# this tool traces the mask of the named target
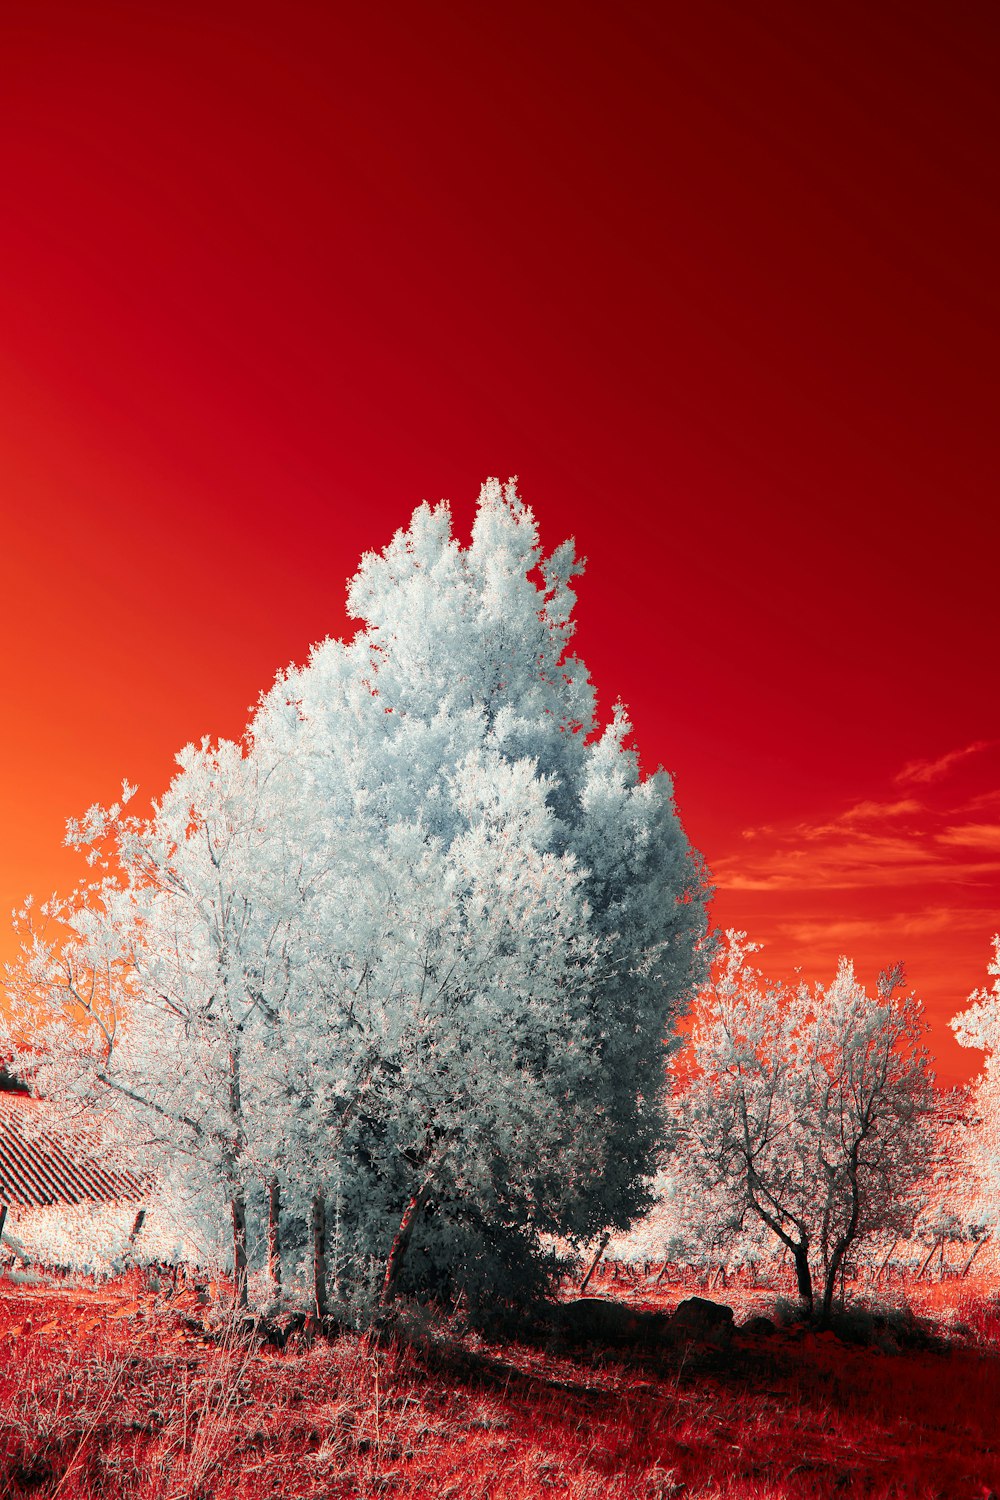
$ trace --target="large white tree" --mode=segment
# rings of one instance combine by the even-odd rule
[[[569,651],[577,563],[571,542],[544,557],[533,516],[511,486],[485,485],[468,547],[454,538],[448,506],[422,507],[382,553],[366,555],[349,591],[349,610],[363,623],[350,641],[326,640],[303,667],[288,669],[261,702],[241,743],[186,749],[175,782],[147,820],[95,808],[71,836],[110,863],[105,873],[52,911],[57,933],[27,932],[25,960],[11,979],[20,1065],[44,1087],[141,1121],[147,1138],[230,1204],[237,1283],[245,1281],[247,1205],[267,1190],[275,1262],[279,1205],[311,1224],[316,1303],[325,1303],[325,1230],[335,1220],[339,1275],[359,1284],[378,1265],[378,1293],[388,1300],[402,1284],[495,1293],[516,1260],[530,1263],[544,1231],[584,1237],[606,1226],[624,1227],[644,1203],[663,1127],[662,1070],[674,1022],[703,976],[705,879],[676,814],[667,773],[642,777],[621,707],[601,730],[586,669]]]
[[[919,1003],[898,993],[901,968],[882,975],[876,996],[869,996],[844,958],[831,985],[791,989],[769,981],[749,962],[753,948],[742,933],[730,932],[712,981],[695,1004],[690,1050],[683,1059],[674,1105],[680,1140],[676,1164],[703,1237],[721,1240],[755,1230],[775,1237],[793,1257],[800,1297],[812,1312],[817,1272],[821,1276],[820,1317],[828,1319],[841,1267],[863,1241],[887,1232],[909,1233],[921,1201],[921,1187],[934,1163],[935,1098],[927,1053],[921,1044],[926,1027]]]

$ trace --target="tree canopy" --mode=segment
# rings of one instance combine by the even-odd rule
[[[679,1134],[678,1169],[690,1221],[720,1241],[754,1228],[784,1245],[794,1261],[800,1297],[813,1309],[815,1270],[822,1273],[822,1315],[828,1318],[837,1279],[846,1258],[865,1238],[891,1230],[903,1236],[911,1231],[922,1184],[934,1164],[935,1099],[928,1057],[921,1043],[927,1027],[918,1001],[897,993],[902,980],[901,965],[882,974],[876,996],[868,995],[845,957],[831,985],[791,989],[767,980],[749,961],[754,949],[742,933],[730,932],[711,983],[695,1003],[690,1048],[682,1060],[674,1110]]]
[[[962,1189],[963,1216],[984,1230],[994,1231],[1000,1217],[1000,932],[993,936],[993,957],[987,967],[994,981],[990,989],[978,988],[970,995],[967,1007],[953,1018],[950,1024],[960,1045],[984,1051],[983,1069],[970,1088],[970,1122],[962,1136],[961,1172],[957,1173]]]
[[[10,977],[17,1066],[48,1094],[101,1108],[134,1146],[139,1139],[213,1211],[228,1202],[238,1286],[268,1227],[272,1276],[280,1274],[281,1245],[310,1245],[314,1295],[321,1310],[330,1288],[389,1299],[398,1289],[493,1296],[540,1266],[539,1236],[546,1231],[579,1238],[627,1222],[644,1206],[664,1127],[663,1070],[673,1025],[704,976],[706,877],[678,819],[668,774],[642,775],[622,707],[601,727],[586,667],[569,650],[578,561],[571,542],[544,555],[533,516],[512,485],[484,485],[468,547],[454,538],[448,505],[422,506],[382,552],[365,555],[347,597],[360,626],[351,640],[326,640],[264,694],[241,741],[186,747],[173,783],[146,819],[95,806],[69,833],[99,869],[72,897],[47,904],[48,928],[26,919],[24,961]]]

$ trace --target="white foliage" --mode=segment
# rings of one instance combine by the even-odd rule
[[[1000,937],[999,933],[993,936],[993,958],[987,968],[994,981],[991,989],[979,988],[970,995],[968,1007],[952,1019],[950,1024],[960,1045],[985,1051],[983,1070],[971,1088],[971,1123],[964,1132],[958,1175],[964,1186],[960,1210],[962,1216],[994,1229],[1000,1219]]]
[[[844,1255],[885,1232],[908,1235],[923,1201],[923,1185],[935,1166],[935,1102],[927,1055],[920,1043],[926,1028],[918,1002],[893,996],[900,972],[884,976],[877,997],[869,996],[844,958],[831,985],[791,990],[766,980],[749,962],[743,933],[731,933],[713,983],[696,1002],[690,1056],[678,1060],[683,1073],[675,1100],[680,1145],[676,1156],[692,1227],[706,1245],[774,1235],[795,1257],[804,1296],[810,1278],[806,1269],[823,1270],[826,1308]]]
[[[703,972],[705,877],[679,823],[666,773],[642,779],[622,708],[601,734],[584,665],[568,653],[577,562],[571,542],[543,557],[533,516],[511,485],[484,485],[469,547],[454,539],[447,505],[422,506],[382,552],[366,554],[348,592],[349,609],[363,624],[351,641],[323,641],[304,667],[290,667],[262,699],[242,742],[185,748],[176,778],[148,820],[92,807],[70,839],[110,860],[109,873],[49,910],[49,934],[27,919],[25,960],[11,980],[20,1065],[43,1091],[127,1118],[133,1145],[183,1178],[188,1194],[244,1200],[267,1178],[279,1181],[287,1209],[303,1217],[314,1194],[338,1194],[356,1262],[385,1255],[407,1200],[430,1192],[423,1251],[433,1259],[442,1236],[551,1231],[579,1236],[628,1220],[640,1205],[662,1131],[662,1070],[673,1024]]]
[[[185,1261],[201,1265],[220,1264],[219,1246],[200,1233],[196,1222],[178,1211],[178,1205],[156,1193],[143,1200],[111,1203],[84,1202],[9,1209],[4,1227],[2,1252],[31,1265],[68,1268],[77,1272],[108,1275],[133,1264]],[[138,1211],[146,1213],[139,1232],[131,1237]]]

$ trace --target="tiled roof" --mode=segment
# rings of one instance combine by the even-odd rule
[[[82,1126],[68,1127],[59,1120],[51,1105],[21,1093],[0,1092],[0,1204],[25,1207],[92,1202],[138,1201],[147,1195],[151,1184],[139,1174],[99,1159],[95,1141]]]

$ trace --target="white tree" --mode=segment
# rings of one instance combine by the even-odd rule
[[[993,1233],[1000,1218],[1000,936],[999,932],[992,938],[994,954],[987,970],[994,980],[991,989],[977,988],[969,997],[969,1006],[949,1022],[960,1045],[985,1052],[983,1069],[971,1088],[971,1124],[962,1137],[963,1144],[956,1174],[964,1185],[960,1197],[962,1218],[970,1222],[980,1238],[984,1232]]]
[[[937,1252],[940,1271],[946,1264],[945,1247],[959,1246],[963,1275],[967,1274],[990,1236],[993,1225],[989,1203],[990,1193],[984,1182],[980,1154],[983,1124],[974,1087],[962,1086],[939,1092],[936,1100],[933,1169],[924,1185],[923,1200],[914,1228],[913,1242],[904,1247],[911,1264],[915,1253],[918,1277],[929,1270]],[[886,1265],[898,1249],[895,1242],[886,1246]]]
[[[474,1011],[456,1002],[472,953],[482,951],[483,934],[470,927],[469,899],[482,879],[476,864],[489,855],[488,884],[477,902],[495,925],[506,906],[510,867],[545,862],[539,889],[579,891],[578,999],[567,976],[560,978],[563,1009],[535,1027],[540,1040],[514,1067],[496,1060],[493,1077],[511,1076],[510,1099],[523,1109],[531,1064],[531,1090],[549,1095],[550,1129],[561,1126],[549,1159],[536,1123],[534,1173],[500,1155],[492,1171],[490,1235],[495,1239],[504,1213],[545,1228],[553,1218],[584,1233],[605,1215],[623,1222],[641,1200],[641,1183],[659,1138],[663,1037],[698,971],[704,885],[674,811],[668,777],[640,778],[622,711],[596,740],[592,691],[582,665],[567,654],[575,563],[570,544],[543,559],[533,518],[512,490],[486,486],[468,550],[453,539],[447,507],[422,508],[382,555],[368,555],[350,590],[350,608],[366,625],[350,644],[324,642],[304,670],[288,672],[265,701],[252,728],[302,768],[304,802],[320,808],[350,846],[371,848],[390,913],[375,961],[363,963],[366,990],[379,1002],[389,978],[396,987],[382,1009],[399,1019],[425,959],[419,951],[395,958],[400,929],[428,932],[428,916],[411,910],[424,886],[410,874],[412,859],[384,861],[400,831],[441,865],[428,890],[454,888],[449,945],[465,956],[459,969],[434,960],[432,977],[449,976],[440,989],[441,1024],[463,1028],[476,1051],[494,1031],[481,978]],[[425,1187],[424,1146],[412,1139],[394,1152],[381,1143],[359,1143],[360,1152],[379,1165],[364,1186],[370,1204],[382,1189],[404,1206],[391,1244],[405,1243]],[[435,1181],[434,1224],[424,1223],[425,1239],[447,1219],[446,1200],[470,1220],[477,1195]],[[520,942],[528,953],[546,928],[541,907],[533,911],[535,937],[506,915],[500,949],[513,963]],[[439,1097],[428,1094],[423,1117],[440,1121],[456,1096],[452,1079]],[[544,975],[513,984],[522,1014]],[[354,1136],[384,1128],[365,1109],[353,1121]],[[569,1101],[586,1100],[588,1127],[579,1132]],[[519,1183],[535,1181],[531,1204],[514,1205]],[[482,1106],[462,1113],[472,1128],[482,1130]],[[450,1158],[474,1161],[458,1134]],[[430,948],[442,948],[437,917],[430,923]],[[501,1033],[509,1029],[507,1000],[495,1020]],[[403,1180],[385,1181],[390,1159]]]
[[[234,1273],[240,1299],[246,1298],[246,1194],[255,1172],[248,1149],[254,1114],[260,1115],[261,1048],[290,986],[289,949],[303,947],[301,868],[293,859],[274,860],[274,838],[284,846],[289,829],[276,823],[259,760],[231,744],[182,751],[179,774],[149,819],[126,817],[121,807],[93,808],[67,834],[105,872],[64,900],[47,903],[42,926],[25,912],[23,961],[9,972],[10,1010],[21,1072],[51,1099],[98,1111],[112,1129],[126,1134],[131,1149],[150,1152],[150,1165],[185,1179],[188,1190],[206,1197],[209,1214],[222,1193],[231,1217]]]
[[[705,878],[677,817],[666,772],[642,778],[623,709],[599,733],[587,671],[568,651],[576,560],[570,543],[543,557],[533,516],[511,486],[484,486],[469,548],[453,538],[447,505],[422,506],[382,554],[368,554],[350,588],[349,609],[364,623],[350,642],[324,641],[303,668],[289,668],[262,700],[241,744],[186,750],[175,783],[147,821],[94,809],[73,839],[111,852],[106,874],[52,912],[70,935],[64,943],[29,935],[26,960],[14,982],[21,1063],[46,1085],[94,1101],[132,1105],[163,1149],[186,1152],[209,1188],[224,1192],[231,1207],[237,1284],[244,1284],[247,1194],[266,1182],[275,1234],[277,1197],[312,1226],[316,1305],[325,1301],[324,1233],[333,1200],[348,1277],[359,1280],[372,1256],[381,1264],[381,1296],[389,1300],[403,1282],[494,1288],[512,1257],[533,1258],[542,1231],[579,1236],[626,1224],[643,1205],[663,1126],[662,1073],[671,1026],[703,974]]]
[[[844,958],[831,985],[792,990],[766,980],[749,962],[745,934],[731,932],[713,982],[696,1001],[689,1057],[685,1057],[674,1103],[681,1144],[676,1157],[698,1197],[702,1234],[721,1236],[742,1232],[756,1221],[788,1249],[795,1266],[799,1295],[812,1312],[816,1270],[822,1272],[821,1318],[828,1320],[840,1270],[862,1241],[889,1228],[908,1233],[920,1201],[920,1185],[933,1164],[934,1085],[921,1039],[926,1029],[918,1002],[895,995],[902,978],[901,966],[882,976],[876,997],[868,996]]]

